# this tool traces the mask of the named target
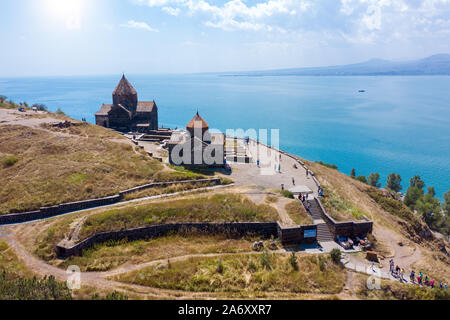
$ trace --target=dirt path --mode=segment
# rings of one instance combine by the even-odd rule
[[[88,286],[107,291],[112,291],[114,290],[143,299],[169,299],[173,300],[200,299],[227,299],[231,298],[228,293],[192,292],[188,292],[177,290],[168,290],[118,282],[108,278],[129,272],[140,270],[147,267],[167,263],[167,259],[162,259],[136,265],[123,266],[115,270],[104,272],[81,272],[81,280],[83,285]],[[0,238],[6,241],[10,247],[29,270],[36,274],[41,276],[48,275],[53,275],[57,279],[61,281],[66,281],[68,277],[66,271],[50,265],[32,255],[18,242],[15,234],[11,227],[0,227]],[[322,299],[333,298],[341,295],[323,294],[299,294],[284,292],[268,292],[262,297],[251,297],[257,299]],[[228,253],[206,254],[195,254],[171,258],[171,262],[181,261],[198,257],[213,257],[248,254],[261,254],[258,252],[249,252],[245,253]],[[272,251],[276,254],[281,254],[287,252],[284,250]]]
[[[393,259],[396,265],[409,270],[410,266],[422,258],[423,255],[418,247],[410,242],[403,239],[399,236],[395,234],[387,229],[380,229],[382,228],[376,230],[376,237],[380,238],[384,241],[389,244],[389,245],[393,251],[393,255],[390,257],[386,257],[384,264],[388,267],[388,260]],[[402,245],[398,244],[402,242]]]
[[[279,214],[281,221],[280,221],[283,226],[289,227],[296,226],[296,224],[292,219],[287,212],[285,208],[286,205],[292,201],[293,200],[285,198],[281,198],[275,203],[271,205],[276,208]]]

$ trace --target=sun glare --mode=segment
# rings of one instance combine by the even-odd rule
[[[85,0],[44,0],[45,5],[45,9],[53,18],[64,21],[66,25],[69,29],[77,29],[81,27],[81,18],[83,11],[85,7]]]

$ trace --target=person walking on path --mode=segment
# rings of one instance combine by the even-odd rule
[[[415,273],[413,270],[410,275],[410,279],[412,283],[415,283]]]
[[[311,205],[309,201],[307,201],[306,208],[309,213],[311,212],[310,209]]]

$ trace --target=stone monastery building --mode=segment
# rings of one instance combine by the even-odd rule
[[[126,78],[124,74],[122,78],[112,94],[113,100],[113,104],[103,104],[99,112],[95,114],[96,120],[96,124],[108,128],[114,129],[118,131],[127,132],[131,131],[144,133],[153,130],[158,130],[158,108],[155,101],[138,101],[138,97],[137,92]]]

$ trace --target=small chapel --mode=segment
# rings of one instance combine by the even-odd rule
[[[103,104],[100,110],[95,114],[96,120],[96,124],[108,128],[123,132],[131,132],[129,131],[144,133],[154,130],[158,130],[158,108],[155,101],[138,101],[138,93],[124,75],[112,93],[113,103],[111,104]]]

